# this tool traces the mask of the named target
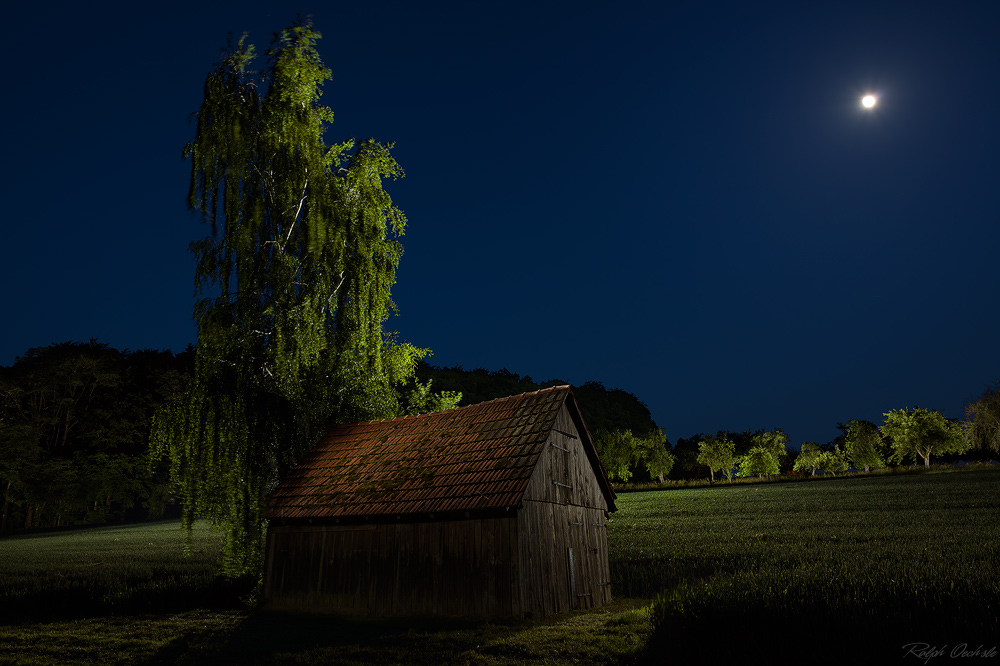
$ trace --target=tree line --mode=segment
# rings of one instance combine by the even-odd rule
[[[86,343],[66,342],[29,349],[10,366],[0,366],[0,488],[3,492],[0,531],[150,519],[179,514],[179,506],[171,495],[169,465],[152,463],[150,456],[150,432],[156,412],[182,400],[195,375],[196,346],[192,345],[178,354],[167,350],[118,350],[93,339]],[[414,414],[451,408],[567,383],[557,378],[539,382],[511,371],[432,366],[421,360],[410,382],[395,387],[396,414]],[[611,432],[652,430],[655,426],[646,404],[629,392],[592,381],[573,388],[587,423]]]
[[[0,367],[0,487],[2,494],[0,529],[45,527],[164,517],[169,504],[168,480],[165,471],[154,472],[149,463],[149,435],[153,415],[166,401],[179,394],[190,380],[193,360],[192,348],[178,354],[168,351],[120,351],[93,340],[87,343],[68,342],[30,349],[10,366]]]
[[[836,424],[840,434],[829,443],[804,442],[798,451],[787,446],[789,439],[782,429],[735,432],[719,431],[713,435],[702,433],[679,439],[672,447],[667,441],[662,447],[665,451],[650,446],[647,439],[624,433],[603,434],[596,440],[603,459],[610,460],[609,473],[613,480],[626,483],[643,470],[652,456],[663,459],[671,479],[720,478],[767,476],[783,473],[834,474],[852,469],[868,471],[906,462],[929,466],[932,459],[967,454],[981,459],[1000,452],[1000,383],[996,383],[966,405],[964,420],[947,419],[941,412],[920,407],[896,409],[885,413],[882,425],[862,419]]]

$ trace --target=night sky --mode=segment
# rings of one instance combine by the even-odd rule
[[[228,37],[247,31],[260,50],[301,11],[324,35],[318,50],[335,75],[322,98],[336,113],[327,142],[352,136],[391,141],[408,177],[385,186],[410,219],[394,297],[402,314],[388,323],[404,340],[435,350],[431,364],[509,369],[537,380],[596,381],[637,394],[672,441],[701,432],[783,427],[794,445],[834,438],[838,420],[882,420],[883,411],[917,405],[960,418],[964,404],[1000,377],[1000,292],[997,163],[1000,144],[1000,2],[751,2],[294,3],[204,2],[18,4],[4,12],[2,212],[4,311],[0,335],[0,366],[34,346],[94,338],[118,348],[180,350],[195,341],[192,242],[208,231],[184,206],[189,165],[180,159],[207,75]],[[859,105],[865,92],[880,98],[870,112]]]

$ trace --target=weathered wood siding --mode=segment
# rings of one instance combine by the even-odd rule
[[[564,405],[530,479],[518,517],[521,538],[520,545],[521,595],[523,612],[537,618],[576,609],[600,606],[611,599],[606,530],[607,502],[601,490],[577,428],[568,410]]]
[[[268,559],[265,577],[265,606],[274,610],[311,611],[384,616],[435,615],[470,617],[516,617],[521,615],[518,567],[518,537],[515,517],[437,522],[348,526],[271,526],[268,536]]]

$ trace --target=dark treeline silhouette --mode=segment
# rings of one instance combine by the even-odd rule
[[[0,367],[0,531],[162,518],[176,509],[169,496],[168,477],[165,466],[149,469],[149,439],[152,416],[161,405],[182,394],[193,373],[195,349],[192,345],[179,354],[166,350],[121,351],[92,339],[88,343],[66,342],[29,349],[11,365]],[[540,383],[507,370],[442,368],[420,363],[418,380],[433,380],[433,391],[462,391],[464,405],[567,383],[557,379]],[[599,382],[588,382],[573,389],[591,431],[626,430],[645,434],[656,427],[648,408],[636,396],[621,389],[607,389]],[[637,469],[638,480],[648,480],[642,471]]]
[[[93,339],[89,343],[67,342],[30,349],[10,366],[0,367],[0,531],[21,528],[39,528],[163,517],[168,507],[168,490],[165,472],[151,472],[148,460],[150,423],[155,410],[182,390],[192,373],[193,347],[179,354],[164,350],[119,351]]]
[[[482,368],[467,370],[459,365],[451,367],[438,367],[420,361],[417,371],[418,380],[425,382],[432,379],[434,391],[462,391],[461,406],[569,383],[558,378],[536,383],[530,376],[522,376],[505,369],[492,371]],[[573,392],[579,404],[584,418],[591,433],[602,431],[625,430],[644,434],[657,427],[647,406],[633,394],[619,388],[608,389],[601,382],[589,381],[573,388]]]
[[[505,368],[492,371],[484,368],[466,369],[459,365],[451,367],[440,367],[420,362],[417,371],[417,379],[422,382],[431,381],[434,391],[458,391],[462,392],[461,406],[569,383],[560,379],[551,379],[536,383],[530,376],[522,376]],[[598,440],[606,433],[628,431],[640,437],[658,429],[646,404],[633,394],[619,388],[608,389],[599,381],[589,381],[572,388],[590,433]],[[650,471],[637,456],[628,464],[630,480],[637,482],[651,481]],[[671,445],[667,440],[665,444],[668,451]]]

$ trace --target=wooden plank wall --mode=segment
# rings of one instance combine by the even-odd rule
[[[568,410],[565,404],[557,416],[553,429],[532,474],[523,499],[598,508],[606,511],[608,506]]]
[[[605,511],[598,509],[533,501],[526,501],[518,517],[522,530],[521,551],[521,595],[524,612],[535,618],[577,609],[601,606],[611,600],[610,575],[608,560]],[[572,572],[570,562],[570,548],[573,552]]]
[[[272,526],[269,531],[269,553],[265,584],[265,607],[277,610],[313,611],[382,616],[434,615],[465,617],[516,617],[521,615],[520,592],[518,585],[518,537],[514,517],[459,521],[351,526]]]
[[[554,428],[531,477],[518,518],[521,535],[521,595],[524,611],[534,617],[603,605],[611,599],[606,527],[607,504],[573,421],[565,404],[556,419]]]

